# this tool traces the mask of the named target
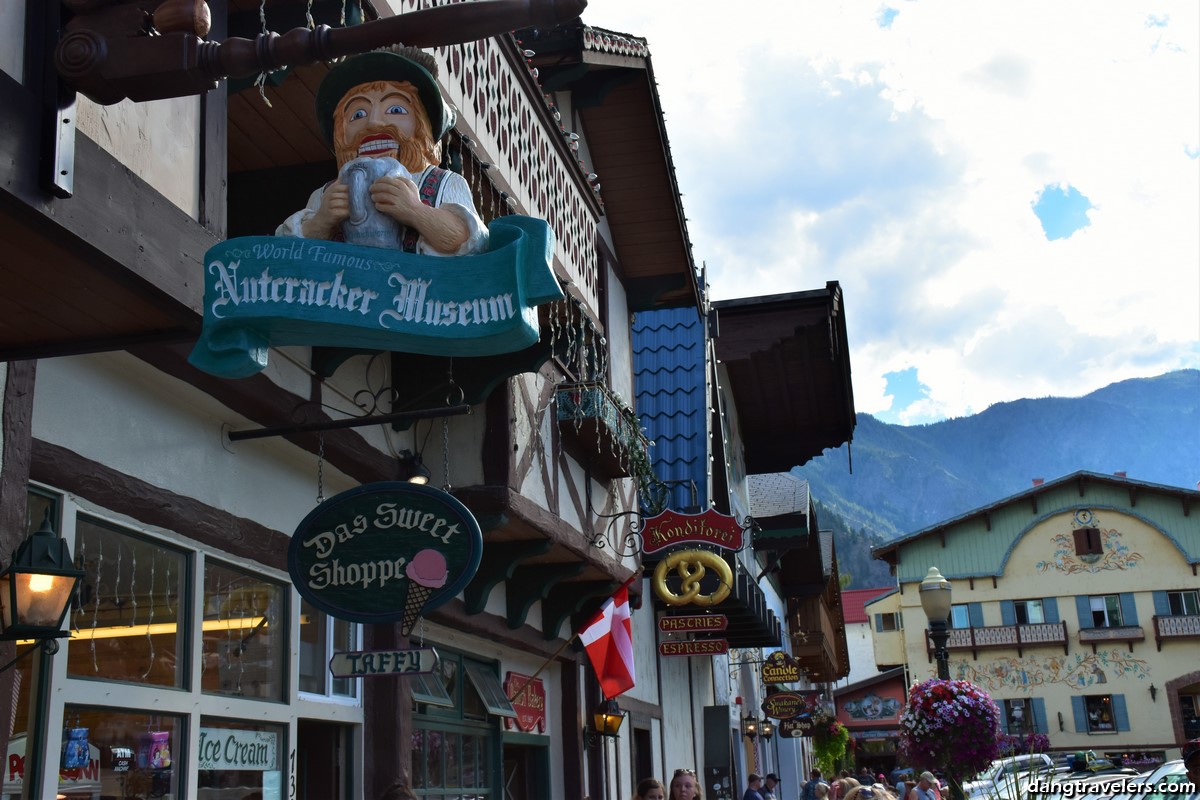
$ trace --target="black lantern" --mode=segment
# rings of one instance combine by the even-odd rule
[[[752,716],[747,716],[742,719],[741,728],[742,735],[752,742],[759,734],[759,723],[757,719]]]
[[[772,721],[768,718],[764,718],[759,725],[760,735],[764,741],[770,741],[774,734],[774,726]]]
[[[603,702],[597,707],[593,715],[592,726],[584,729],[585,738],[589,746],[596,744],[606,738],[617,738],[625,716],[624,712],[620,709],[615,699],[611,699]]]
[[[425,485],[429,483],[431,476],[430,470],[423,463],[421,452],[415,453],[408,450],[402,450],[398,457],[399,479],[416,484]]]
[[[32,639],[42,643],[69,635],[62,627],[69,603],[78,582],[85,574],[73,564],[66,541],[58,537],[51,526],[48,510],[40,528],[20,545],[8,567],[0,575],[0,640]]]

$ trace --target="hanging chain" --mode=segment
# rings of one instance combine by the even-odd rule
[[[449,418],[443,415],[443,491],[451,492],[451,486],[449,476]],[[456,384],[453,373],[453,358],[450,358],[447,373],[448,390],[445,401],[447,407],[464,401],[463,389]],[[457,391],[457,397],[454,396]]]
[[[318,504],[324,503],[323,468],[325,449],[325,442],[323,432],[318,432],[319,447],[318,448],[317,475],[317,495],[316,499]]]

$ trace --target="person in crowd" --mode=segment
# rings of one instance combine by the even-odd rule
[[[810,773],[810,779],[803,784],[800,795],[800,800],[816,800],[815,788],[821,781],[822,774],[819,769],[813,768]]]
[[[666,796],[666,791],[664,786],[661,782],[654,778],[646,778],[637,785],[635,794],[632,800],[665,800]]]
[[[831,800],[844,800],[850,790],[861,785],[859,781],[853,777],[847,775],[835,781],[831,786],[830,796]]]
[[[760,791],[762,782],[762,778],[755,773],[749,773],[747,781],[747,788],[743,796],[743,800],[764,800]]]
[[[1187,773],[1188,781],[1195,785],[1200,792],[1200,738],[1196,738],[1188,741],[1183,746],[1181,755]]]
[[[924,771],[920,775],[916,784],[909,792],[907,796],[908,800],[941,800],[941,793],[935,776],[930,771]]]
[[[897,800],[895,796],[884,784],[878,783],[857,786],[850,789],[845,796],[845,800]]]
[[[864,764],[860,769],[857,779],[860,785],[869,785],[873,782],[871,770]]]
[[[776,794],[775,790],[779,783],[778,776],[774,773],[768,773],[763,779],[763,787],[760,791],[764,800],[777,800]]]
[[[816,800],[827,800],[830,790],[830,785],[822,780],[814,788],[814,793]]]
[[[701,789],[695,771],[690,769],[676,769],[669,786],[669,800],[701,800]]]

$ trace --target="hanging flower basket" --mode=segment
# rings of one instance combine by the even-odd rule
[[[848,730],[841,722],[825,716],[813,733],[812,749],[816,765],[825,775],[834,773],[845,755],[850,738]]]
[[[558,388],[556,397],[557,417],[563,437],[575,446],[576,454],[586,463],[596,476],[605,478],[640,477],[649,471],[648,443],[636,414],[602,383],[567,383]]]
[[[932,679],[913,685],[906,706],[900,717],[900,751],[908,763],[926,768],[938,768],[959,779],[979,772],[998,757],[1001,739],[1000,712],[986,691],[968,681]]]

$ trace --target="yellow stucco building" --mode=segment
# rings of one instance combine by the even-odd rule
[[[917,586],[934,566],[953,584],[948,648],[951,677],[971,681],[987,690],[998,705],[1009,733],[1047,733],[1052,750],[1094,750],[1136,766],[1178,756],[1178,745],[1200,731],[1200,491],[1145,483],[1119,476],[1080,472],[1052,481],[1038,482],[1029,490],[876,548],[874,556],[891,563],[899,588],[869,604],[877,663],[881,669],[905,663],[912,682],[937,675]]]

